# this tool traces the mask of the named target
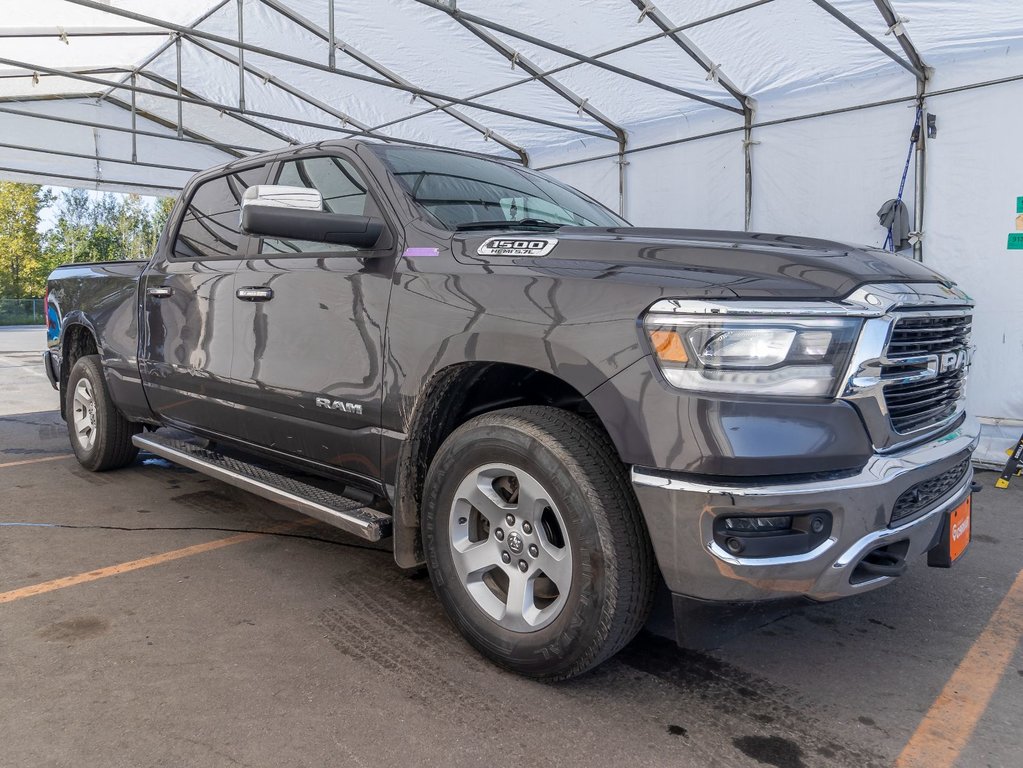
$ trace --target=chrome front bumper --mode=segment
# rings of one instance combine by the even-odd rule
[[[910,487],[943,473],[970,456],[979,439],[977,423],[971,420],[948,434],[900,452],[874,456],[859,474],[840,478],[780,484],[744,483],[707,483],[691,476],[636,467],[631,470],[634,487],[646,520],[662,575],[673,593],[704,600],[741,602],[800,596],[827,601],[868,591],[894,580],[887,575],[851,584],[850,577],[864,555],[883,545],[908,541],[907,562],[933,547],[947,509],[953,508],[969,496],[973,477],[971,468],[955,488],[904,524],[888,527],[895,501]],[[834,521],[830,537],[810,553],[772,558],[735,557],[714,543],[713,522],[718,515],[763,515],[794,514],[824,510],[830,512]]]

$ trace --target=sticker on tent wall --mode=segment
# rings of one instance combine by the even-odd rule
[[[1023,250],[1023,232],[1009,234],[1008,239],[1008,249],[1013,250]]]
[[[1023,214],[1023,196],[1017,198],[1017,214]]]

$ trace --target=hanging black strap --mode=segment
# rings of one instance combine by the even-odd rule
[[[919,140],[922,120],[923,108],[922,104],[917,107],[914,126],[911,135],[910,145],[900,183],[897,199],[901,204],[905,187],[914,150]],[[893,232],[891,227],[888,227],[887,236],[883,248],[895,252],[895,244],[893,238]]]

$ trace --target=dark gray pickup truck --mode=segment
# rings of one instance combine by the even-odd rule
[[[978,439],[962,408],[970,351],[971,300],[950,282],[917,262],[881,251],[780,235],[636,228],[580,192],[515,164],[456,152],[341,140],[254,156],[199,174],[184,189],[151,261],[61,266],[48,281],[46,374],[59,391],[73,449],[84,467],[98,472],[131,464],[140,448],[272,499],[370,540],[390,539],[400,567],[427,567],[443,608],[471,644],[500,665],[539,679],[571,678],[612,656],[645,624],[658,585],[673,598],[682,635],[693,606],[748,604],[786,596],[828,601],[889,584],[920,556],[947,568],[970,541],[971,454]]]

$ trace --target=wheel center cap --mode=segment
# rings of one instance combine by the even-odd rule
[[[521,537],[518,533],[513,531],[508,534],[507,541],[507,545],[512,554],[519,555],[523,550],[523,541]]]

